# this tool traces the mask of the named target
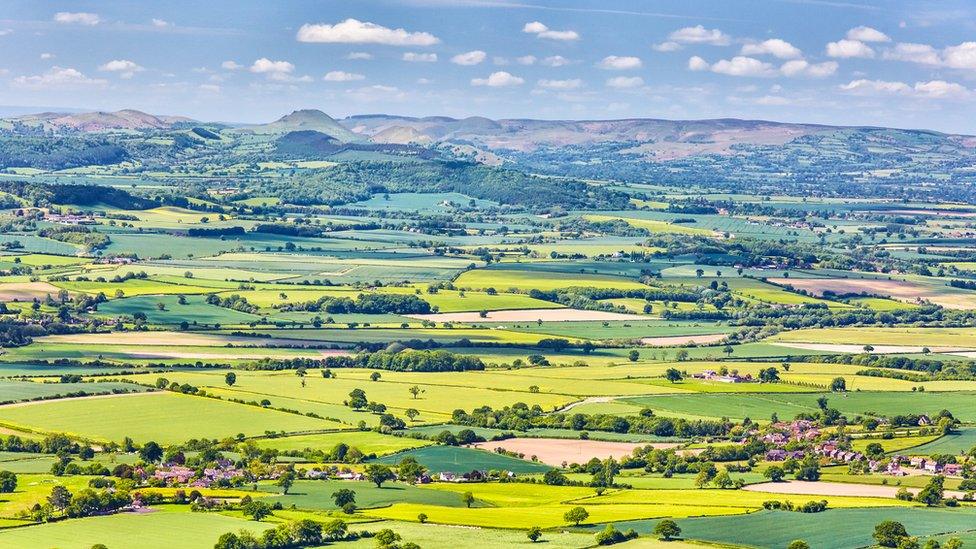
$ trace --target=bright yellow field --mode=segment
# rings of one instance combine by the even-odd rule
[[[583,216],[585,220],[596,222],[614,221],[618,220],[623,221],[634,227],[645,229],[652,233],[662,233],[685,234],[703,235],[710,236],[714,235],[713,231],[679,224],[674,224],[661,221],[623,217],[619,216],[597,215],[588,214]]]

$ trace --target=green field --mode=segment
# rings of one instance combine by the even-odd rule
[[[269,431],[297,431],[334,428],[337,424],[328,421],[201,397],[188,396],[166,392],[138,395],[39,402],[13,407],[0,408],[0,424],[46,432],[63,432],[92,440],[120,441],[127,436],[142,442],[150,440],[170,444],[202,437],[213,438],[232,437],[240,433],[254,436]]]

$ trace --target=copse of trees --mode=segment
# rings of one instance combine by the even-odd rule
[[[395,371],[430,372],[456,372],[474,370],[485,370],[485,365],[479,358],[440,350],[429,351],[425,350],[406,350],[396,353],[390,352],[362,353],[351,356],[333,356],[325,359],[324,366],[328,368],[366,368]]]
[[[580,413],[570,414],[559,413],[547,414],[537,405],[530,407],[524,403],[517,403],[496,411],[488,406],[477,407],[469,413],[460,409],[454,411],[452,415],[452,423],[475,427],[490,427],[504,430],[523,431],[533,428],[557,428],[578,431],[603,431],[607,432],[651,434],[664,437],[726,436],[735,424],[728,421],[687,420],[680,418],[670,418],[647,415],[627,417],[599,414],[589,415]]]
[[[345,297],[323,296],[313,301],[280,305],[280,310],[293,311],[305,311],[316,312],[321,311],[332,314],[354,313],[371,314],[426,314],[431,313],[433,309],[429,303],[413,294],[383,294],[359,294],[355,300]]]

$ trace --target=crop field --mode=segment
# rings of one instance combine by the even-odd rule
[[[962,428],[955,432],[947,434],[935,440],[917,445],[911,447],[908,453],[915,455],[951,454],[955,455],[969,453],[976,445],[976,428],[968,427],[970,428]]]
[[[302,435],[259,439],[255,441],[259,447],[275,449],[281,451],[299,451],[309,448],[327,451],[340,443],[355,447],[365,454],[372,454],[383,455],[428,445],[427,441],[403,437],[398,437],[380,434],[372,431],[342,432]]]
[[[27,549],[46,549],[53,547],[68,549],[86,549],[100,542],[108,547],[123,547],[133,539],[147,537],[143,547],[157,549],[169,549],[174,547],[173,532],[180,531],[178,545],[179,549],[206,549],[212,547],[215,539],[225,532],[244,529],[259,533],[269,528],[268,524],[234,518],[216,513],[192,513],[166,510],[154,513],[130,513],[40,525],[26,529],[12,529],[0,530],[0,544]]]
[[[267,430],[297,431],[334,428],[339,425],[332,422],[227,402],[166,393],[144,393],[146,394],[98,397],[87,399],[71,399],[4,406],[0,406],[0,424],[20,428],[45,432],[63,432],[88,439],[106,441],[119,441],[128,436],[144,441],[153,440],[162,443],[172,443],[194,437],[214,437],[263,434]],[[204,418],[211,418],[204,422],[198,420]]]
[[[742,517],[727,517],[686,519],[679,522],[683,534],[691,538],[719,543],[740,544],[771,549],[785,546],[795,539],[804,539],[813,546],[828,546],[855,547],[870,546],[873,542],[871,535],[880,513],[872,509],[836,509],[814,514],[766,511]],[[968,509],[958,512],[940,509],[904,509],[892,508],[881,513],[886,519],[901,522],[912,535],[926,535],[971,530],[974,510]],[[648,530],[652,522],[632,525]],[[756,531],[765,532],[761,537],[749,534]],[[617,527],[630,527],[630,524],[622,524]]]
[[[575,287],[609,288],[622,290],[643,288],[643,284],[633,281],[611,276],[592,274],[549,273],[540,278],[536,273],[515,269],[493,269],[485,270],[466,271],[456,278],[454,282],[457,287],[480,289],[494,288],[499,291],[513,288],[519,290],[528,290],[532,289],[547,290]]]
[[[657,413],[676,416],[753,418],[759,420],[766,420],[774,413],[781,417],[792,417],[801,412],[815,412],[818,407],[815,400],[821,396],[827,397],[829,404],[846,413],[854,415],[871,414],[896,414],[908,409],[922,413],[935,414],[943,408],[951,408],[964,422],[976,421],[976,404],[971,393],[965,392],[936,393],[932,392],[904,394],[900,392],[851,392],[841,395],[808,393],[800,394],[682,394],[622,399],[622,402],[637,408],[649,407]]]

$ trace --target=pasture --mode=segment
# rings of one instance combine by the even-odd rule
[[[267,409],[201,397],[159,392],[38,402],[23,404],[0,406],[0,425],[41,432],[62,432],[85,439],[100,441],[119,441],[128,436],[140,442],[153,441],[168,444],[182,442],[192,438],[213,438],[232,437],[240,433],[251,436],[264,434],[265,431],[299,431],[336,428],[338,423]]]

